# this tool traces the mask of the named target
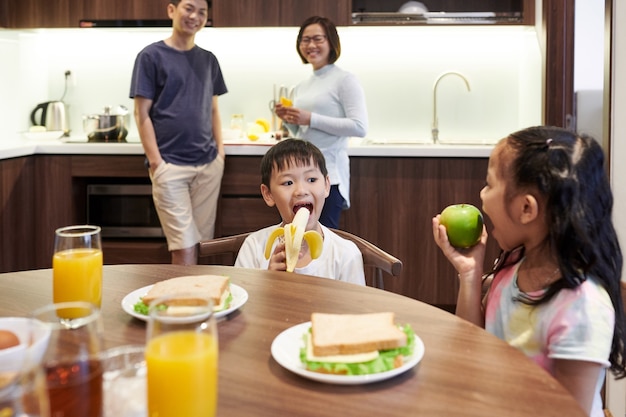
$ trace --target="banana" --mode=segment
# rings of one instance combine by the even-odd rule
[[[321,254],[323,246],[323,238],[317,231],[311,230],[306,232],[306,227],[310,213],[308,209],[302,207],[296,213],[292,222],[274,230],[268,239],[265,249],[265,258],[269,259],[271,255],[273,244],[276,239],[283,236],[285,244],[287,271],[293,273],[299,257],[302,242],[303,238],[308,244],[312,259],[318,258]]]
[[[255,120],[255,123],[261,125],[263,129],[264,133],[268,133],[270,130],[270,123],[267,119],[261,118],[259,118]]]

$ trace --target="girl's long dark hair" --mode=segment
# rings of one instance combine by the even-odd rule
[[[541,304],[546,302],[562,289],[577,287],[589,277],[594,277],[608,292],[615,310],[615,326],[610,356],[611,370],[618,379],[626,376],[626,335],[624,311],[620,286],[623,258],[612,220],[613,197],[604,164],[604,154],[601,147],[593,138],[556,127],[541,126],[525,129],[510,135],[506,139],[506,145],[513,155],[507,167],[499,167],[510,174],[511,193],[528,190],[536,190],[545,199],[547,222],[549,228],[548,245],[556,254],[562,278],[552,285],[541,299],[528,302],[532,304]],[[510,255],[504,252],[500,257],[503,261]]]

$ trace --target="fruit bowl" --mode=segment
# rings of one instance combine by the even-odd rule
[[[4,372],[19,371],[22,367],[28,358],[36,363],[40,361],[45,351],[50,335],[50,330],[41,323],[32,319],[21,317],[0,317],[0,330],[7,330],[12,332],[18,337],[20,344],[16,346],[3,349],[0,349],[0,372]],[[28,335],[32,334],[32,340]]]

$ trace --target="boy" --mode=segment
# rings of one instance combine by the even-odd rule
[[[276,206],[282,219],[281,224],[264,228],[249,235],[243,244],[234,266],[286,271],[285,245],[281,242],[276,244],[268,261],[264,255],[266,242],[273,230],[286,224],[291,223],[297,210],[305,206],[310,212],[306,230],[315,230],[323,236],[324,242],[321,256],[313,261],[309,250],[304,242],[295,272],[305,274],[365,285],[362,255],[354,243],[340,237],[318,221],[330,189],[330,182],[324,158],[319,149],[309,142],[296,139],[286,139],[273,146],[264,156],[261,163],[262,183],[260,187],[262,196],[269,207]]]

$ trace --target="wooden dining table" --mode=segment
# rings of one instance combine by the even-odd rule
[[[208,274],[229,276],[232,283],[244,289],[248,295],[247,302],[218,323],[219,347],[218,417],[255,416],[334,416],[383,416],[387,417],[432,416],[575,417],[585,415],[576,402],[555,379],[520,352],[484,330],[447,312],[417,300],[379,289],[297,274],[219,266],[133,265],[108,265],[104,267],[102,313],[106,348],[130,344],[145,344],[146,322],[128,314],[120,305],[124,297],[135,290],[171,277]],[[349,385],[339,385],[316,381],[299,375],[281,366],[271,355],[271,344],[282,331],[310,320],[311,313],[365,313],[394,311],[397,323],[410,324],[424,344],[425,354],[416,366],[392,378],[373,383]],[[30,311],[52,301],[52,269],[41,269],[0,274],[0,316],[28,316]]]

